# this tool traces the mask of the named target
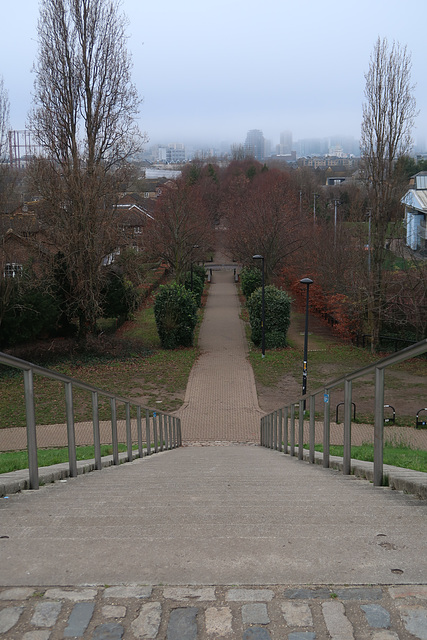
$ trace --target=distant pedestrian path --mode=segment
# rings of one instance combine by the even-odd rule
[[[247,359],[247,343],[244,332],[244,326],[240,316],[240,306],[235,283],[233,270],[214,270],[199,337],[199,343],[202,353],[192,370],[188,382],[184,404],[177,413],[182,422],[184,441],[212,441],[257,442],[259,438],[259,428],[261,412],[258,402],[253,371]]]

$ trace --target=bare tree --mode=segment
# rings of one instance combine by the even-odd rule
[[[411,81],[411,57],[406,48],[395,43],[390,47],[386,39],[378,39],[373,50],[368,71],[365,75],[365,95],[366,101],[363,107],[363,118],[361,132],[361,148],[364,176],[368,188],[371,213],[371,256],[367,305],[368,313],[368,329],[371,335],[373,350],[378,345],[385,295],[384,265],[386,257],[386,244],[390,223],[402,215],[399,206],[401,181],[395,179],[395,163],[398,158],[408,153],[412,144],[411,133],[416,115],[416,104],[413,94],[414,86]]]
[[[199,185],[190,184],[186,179],[182,178],[170,183],[162,189],[162,194],[157,200],[153,219],[148,222],[146,229],[146,239],[147,251],[155,258],[161,258],[170,265],[177,281],[181,283],[184,279],[186,271],[190,269],[191,263],[203,259],[208,251],[212,249],[213,241],[213,228],[208,209],[205,205]]]
[[[101,308],[101,292],[103,281],[103,261],[115,248],[114,204],[128,176],[126,160],[140,148],[143,139],[135,122],[140,103],[136,89],[131,80],[131,63],[126,47],[126,18],[119,12],[120,0],[41,0],[38,28],[38,58],[34,70],[36,74],[34,108],[30,116],[30,127],[45,156],[35,161],[30,170],[32,183],[44,200],[44,219],[51,235],[53,245],[62,252],[68,284],[67,314],[79,318],[81,336],[92,329]]]
[[[4,83],[3,77],[0,76],[0,163],[4,162],[6,158],[7,142],[7,137],[9,126],[9,103],[8,94],[6,89]]]
[[[10,166],[8,155],[8,134],[10,126],[9,123],[9,102],[8,93],[5,87],[3,78],[0,75],[0,213],[5,213],[10,205],[10,197],[14,187],[15,175]]]
[[[265,258],[265,274],[268,283],[278,274],[290,254],[298,250],[302,241],[300,232],[301,222],[297,203],[288,173],[273,170],[259,172],[251,181],[244,176],[236,176],[234,183],[235,189],[229,187],[228,245],[233,256],[247,266],[253,264],[253,255],[260,254]]]

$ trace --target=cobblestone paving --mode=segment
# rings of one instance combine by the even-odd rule
[[[338,586],[298,587],[274,586],[256,587],[181,587],[165,586],[157,587],[134,585],[105,587],[29,588],[3,588],[0,592],[0,638],[10,640],[57,640],[65,638],[79,638],[95,640],[147,639],[184,640],[393,640],[427,639],[427,585],[381,587],[375,586],[342,587]]]

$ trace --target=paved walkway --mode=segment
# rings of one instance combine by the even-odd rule
[[[186,439],[210,446],[186,446],[129,463],[46,485],[35,492],[25,491],[0,498],[0,640],[57,640],[70,637],[97,640],[369,640],[427,640],[427,502],[388,488],[374,488],[369,482],[303,462],[253,444],[219,446],[218,441],[251,443],[258,440],[259,412],[252,373],[248,368],[232,273],[215,272],[201,333],[202,355],[192,373],[185,407],[180,411]]]
[[[177,412],[184,426],[183,440],[255,442],[259,441],[260,418],[262,414],[259,408],[253,372],[247,358],[247,343],[244,333],[244,327],[240,317],[240,306],[232,270],[228,271],[215,271],[213,274],[203,320],[199,336],[199,343],[202,353],[191,372],[187,387],[184,406]]]

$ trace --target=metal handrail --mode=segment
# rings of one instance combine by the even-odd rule
[[[384,374],[387,367],[399,363],[427,352],[427,338],[419,342],[403,349],[376,362],[325,383],[323,386],[308,394],[299,398],[294,402],[261,418],[261,445],[282,451],[282,442],[278,435],[282,433],[282,419],[285,419],[284,432],[287,433],[289,413],[291,417],[290,444],[290,455],[294,455],[295,431],[295,406],[299,406],[299,426],[298,459],[303,460],[304,414],[304,403],[309,399],[310,407],[309,450],[309,462],[314,464],[315,416],[315,399],[320,394],[324,394],[323,443],[323,467],[329,468],[330,428],[329,393],[333,388],[344,384],[344,432],[343,473],[349,475],[351,471],[351,427],[352,381],[369,374],[375,373],[375,411],[374,434],[374,486],[382,486],[383,482],[384,413]],[[287,438],[285,438],[284,452],[287,453]]]
[[[117,421],[117,403],[124,403],[126,411],[126,434],[127,458],[130,462],[133,458],[131,423],[131,407],[136,407],[137,416],[138,450],[137,457],[143,457],[142,411],[145,411],[145,423],[146,455],[151,455],[151,437],[153,437],[155,452],[182,446],[181,420],[171,414],[153,409],[129,399],[60,373],[0,352],[0,363],[23,371],[26,414],[27,446],[29,470],[29,489],[38,489],[39,485],[34,388],[34,373],[64,383],[64,388],[69,459],[69,477],[77,477],[77,467],[73,399],[73,388],[84,389],[92,394],[92,414],[94,446],[95,470],[102,469],[99,421],[99,395],[110,399],[113,457],[113,464],[119,464]]]

